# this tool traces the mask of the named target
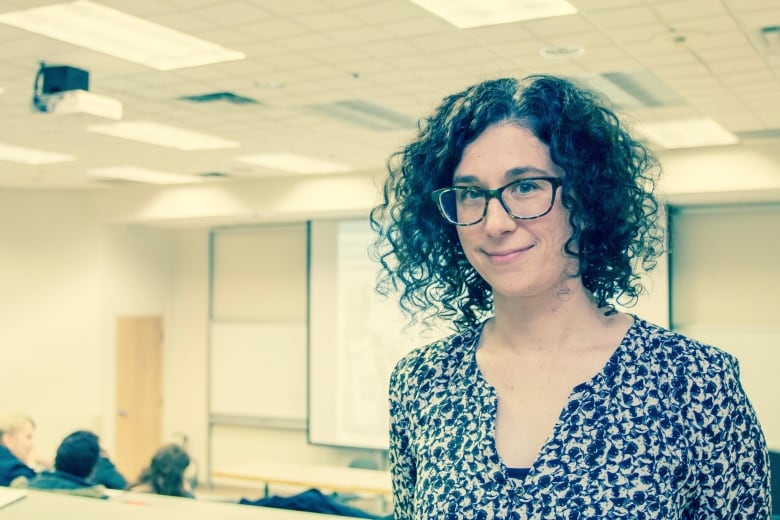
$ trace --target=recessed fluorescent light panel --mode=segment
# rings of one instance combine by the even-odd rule
[[[655,143],[668,149],[685,148],[734,144],[738,142],[738,137],[713,120],[708,118],[691,119],[667,121],[636,124],[636,130]]]
[[[112,166],[108,167],[91,169],[86,172],[90,175],[96,177],[137,182],[156,184],[179,184],[203,182],[202,178],[192,176],[169,173],[133,166]]]
[[[236,160],[246,163],[271,169],[294,173],[305,174],[318,174],[347,172],[353,170],[350,166],[334,162],[307,157],[289,153],[268,153],[262,154],[247,155],[236,157]]]
[[[215,136],[194,132],[186,129],[149,121],[128,121],[116,123],[93,125],[88,126],[87,130],[98,133],[186,151],[235,148],[239,146],[238,142],[228,140]]]
[[[87,0],[73,1],[0,14],[0,22],[79,46],[161,70],[171,70],[246,58],[244,54],[122,12]]]
[[[51,164],[76,160],[74,156],[41,150],[10,145],[0,143],[0,160],[9,161],[32,165]]]
[[[569,2],[561,0],[416,0],[410,1],[442,18],[460,28],[467,28],[492,25],[572,14],[576,13],[577,9]]]

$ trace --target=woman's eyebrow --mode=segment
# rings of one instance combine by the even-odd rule
[[[546,176],[552,175],[546,170],[538,168],[531,166],[523,166],[510,169],[505,174],[505,179],[510,179],[521,176],[527,174],[542,174]]]
[[[512,168],[506,172],[504,176],[507,181],[509,181],[526,174],[541,174],[547,176],[553,175],[550,172],[533,166],[520,166]],[[452,179],[453,184],[459,183],[466,184],[480,184],[481,182],[479,178],[475,175],[467,174],[456,174]]]

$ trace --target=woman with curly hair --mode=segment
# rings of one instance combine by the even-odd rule
[[[549,76],[484,81],[446,98],[431,116],[422,121],[416,138],[391,158],[382,203],[371,212],[371,224],[379,236],[375,250],[383,268],[378,288],[384,294],[400,288],[400,304],[413,321],[427,323],[431,317],[452,321],[456,334],[410,352],[393,370],[390,386],[390,454],[396,519],[449,518],[636,518],[659,519],[716,518],[769,518],[769,501],[767,453],[763,433],[740,383],[737,362],[731,355],[617,310],[616,303],[631,305],[643,291],[640,272],[652,269],[664,246],[654,186],[661,167],[648,149],[632,137],[616,114],[598,96],[566,80]]]

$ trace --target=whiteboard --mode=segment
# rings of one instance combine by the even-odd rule
[[[450,333],[444,325],[434,323],[432,332],[418,327],[406,328],[406,319],[399,309],[397,298],[382,298],[374,290],[379,265],[368,258],[368,247],[375,238],[367,220],[312,221],[310,236],[310,329],[309,424],[308,435],[310,444],[387,450],[389,446],[389,421],[388,388],[390,373],[399,359],[416,346],[429,343]]]
[[[307,420],[307,390],[306,323],[221,322],[213,321],[210,326],[210,414],[263,419]]]

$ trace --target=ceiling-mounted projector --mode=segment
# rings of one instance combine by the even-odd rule
[[[35,79],[32,103],[34,110],[49,113],[86,113],[112,119],[122,119],[122,104],[118,100],[89,92],[89,71],[70,66],[50,66],[42,63]]]

